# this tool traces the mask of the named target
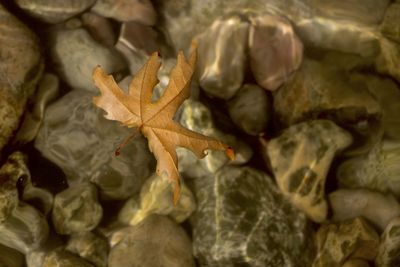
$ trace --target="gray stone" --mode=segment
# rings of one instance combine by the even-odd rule
[[[386,10],[385,16],[382,23],[380,27],[382,34],[386,36],[388,38],[396,42],[400,43],[400,2],[393,2]]]
[[[153,215],[148,217],[135,227],[130,226],[122,229],[113,234],[110,241],[112,246],[109,256],[108,267],[152,267],[156,266],[161,267],[192,267],[196,266],[192,255],[192,248],[190,240],[184,230],[176,223],[164,216]]]
[[[5,267],[24,267],[25,265],[25,258],[23,254],[13,249],[6,246],[0,245],[0,266]]]
[[[100,235],[90,232],[81,233],[73,234],[68,241],[65,249],[71,252],[76,254],[90,262],[97,267],[106,267],[108,258],[109,248],[108,242],[106,238]]]
[[[0,31],[0,56],[1,54],[0,68],[0,152],[7,143],[18,126],[26,104],[28,97],[33,94],[36,84],[40,77],[43,69],[43,62],[42,62],[38,40],[34,33],[9,12],[0,4],[0,17],[2,24]]]
[[[143,185],[139,196],[129,199],[119,213],[119,217],[120,221],[127,224],[136,225],[147,217],[152,214],[164,215],[168,216],[178,223],[185,221],[192,213],[196,207],[195,199],[191,191],[187,187],[183,181],[180,182],[181,190],[180,196],[178,202],[174,204],[173,201],[173,189],[170,180],[165,177],[161,177],[153,174]]]
[[[351,158],[340,164],[336,173],[338,182],[340,187],[351,188],[367,188],[385,193],[392,193],[396,198],[400,198],[400,170],[399,166],[400,154],[400,142],[385,139],[377,143],[367,154],[366,154]]]
[[[267,151],[271,164],[272,169],[279,188],[290,199],[293,204],[308,215],[310,219],[316,222],[322,222],[326,219],[327,213],[327,205],[324,192],[326,177],[335,154],[342,150],[351,144],[352,140],[352,136],[329,120],[312,120],[302,123],[293,125],[286,129],[277,137],[269,141],[267,145]]]
[[[118,71],[125,67],[124,61],[118,52],[102,45],[96,42],[85,29],[78,28],[76,29],[58,29],[54,30],[50,46],[50,52],[56,68],[62,79],[69,84],[72,88],[83,89],[97,92],[92,79],[92,74],[95,67],[99,65],[108,73],[110,73]]]
[[[89,183],[82,183],[74,187],[71,187],[59,193],[55,196],[53,209],[52,212],[52,219],[56,232],[60,234],[69,234],[90,231],[96,227],[102,218],[103,210],[97,199],[97,190],[95,186]]]
[[[62,168],[66,174],[70,185],[84,181],[91,181],[98,186],[103,197],[117,199],[125,199],[138,192],[145,179],[151,174],[154,164],[154,159],[149,151],[145,139],[141,137],[134,139],[121,150],[120,156],[116,157],[114,153],[120,143],[132,133],[130,129],[120,126],[117,122],[108,120],[103,117],[104,112],[92,103],[93,94],[85,91],[74,90],[47,108],[43,124],[35,141],[35,147],[47,158]]]
[[[96,0],[13,0],[19,7],[30,15],[42,21],[49,23],[59,23],[64,21],[82,12],[87,9],[94,4]]]
[[[270,177],[264,173],[248,167],[224,167],[216,175],[192,180],[193,187],[198,203],[198,207],[190,221],[193,228],[193,247],[195,257],[199,260],[200,266],[226,267],[241,266],[263,267],[268,266],[310,266],[312,255],[312,234],[305,215],[296,209],[280,194],[278,189]]]
[[[363,219],[359,217],[351,220],[347,220],[336,224],[332,223],[322,225],[319,229],[316,236],[316,241],[318,249],[317,255],[312,266],[317,267],[335,266],[340,267],[349,259],[352,258],[362,259],[372,261],[377,255],[379,243],[379,237],[375,230]]]
[[[215,127],[212,118],[210,110],[203,104],[201,102],[189,99],[184,102],[178,112],[178,120],[182,126],[190,130],[209,136],[213,137],[231,146],[235,153],[235,160],[231,161],[223,151],[209,151],[207,156],[202,159],[198,159],[192,152],[184,148],[177,147],[178,161],[178,167],[180,172],[186,177],[197,178],[213,174],[229,162],[231,164],[243,164],[250,160],[253,152],[249,146],[236,138],[236,137],[222,132]]]
[[[56,267],[54,266],[61,267],[94,267],[94,266],[78,256],[72,253],[62,249],[56,249],[46,255],[42,267]]]
[[[339,189],[329,195],[329,200],[332,210],[333,216],[332,220],[338,222],[355,218],[362,217],[366,219],[379,229],[381,231],[383,231],[392,219],[400,216],[400,205],[392,195],[388,194],[384,195],[380,193],[365,189]]]
[[[270,90],[275,90],[285,82],[290,74],[297,69],[302,61],[303,53],[303,46],[293,29],[289,21],[283,17],[266,14],[256,17],[250,17],[251,25],[249,35],[249,44],[250,64],[254,77],[259,85]]]
[[[152,4],[151,0],[97,0],[96,4],[93,6],[92,10],[102,16],[112,18],[118,21],[124,21],[122,22],[131,21],[136,21],[146,25],[154,25],[156,22],[156,13]]]
[[[199,74],[199,82],[200,86],[205,92],[211,96],[226,99],[231,98],[239,89],[243,82],[245,71],[246,57],[245,53],[247,46],[249,23],[243,20],[238,16],[234,16],[224,20],[217,19],[207,30],[195,38],[198,45],[198,59],[197,70]]]
[[[381,242],[379,246],[378,254],[375,260],[376,267],[391,267],[400,266],[400,216],[390,221],[386,227],[381,237]]]
[[[270,120],[272,116],[271,112],[272,104],[270,99],[267,94],[263,89],[256,85],[252,84],[245,84],[238,92],[228,103],[228,109],[230,116],[235,124],[241,129],[245,132],[251,135],[257,135],[262,133],[266,129],[267,125]]]

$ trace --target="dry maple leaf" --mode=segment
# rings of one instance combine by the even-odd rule
[[[170,74],[170,81],[164,93],[158,101],[152,102],[153,89],[158,82],[157,73],[161,64],[157,53],[153,53],[148,61],[134,77],[131,83],[127,94],[117,85],[112,76],[107,75],[100,67],[96,67],[93,74],[93,78],[96,85],[101,90],[101,95],[93,98],[94,104],[106,111],[105,119],[121,121],[123,125],[130,127],[137,127],[142,134],[148,139],[149,147],[157,161],[157,174],[161,176],[164,172],[173,184],[174,189],[173,200],[176,205],[180,195],[179,173],[177,167],[177,155],[175,150],[177,146],[189,149],[199,158],[203,158],[206,154],[205,149],[226,150],[228,156],[233,157],[233,151],[226,145],[214,139],[192,131],[185,128],[173,120],[174,115],[179,107],[190,94],[190,84],[196,60],[196,53],[195,48],[187,62],[182,52],[178,54],[177,62]]]

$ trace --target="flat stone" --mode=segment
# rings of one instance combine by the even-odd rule
[[[3,245],[0,245],[0,266],[5,267],[24,267],[25,265],[25,258],[23,254],[13,249]]]
[[[317,232],[316,240],[318,249],[317,255],[312,266],[314,267],[337,266],[342,266],[343,263],[350,258],[357,258],[372,261],[377,255],[379,243],[379,237],[375,230],[363,219],[361,217],[350,220],[347,220],[336,224],[332,223],[322,225]]]
[[[379,246],[378,254],[375,260],[376,267],[392,267],[400,265],[400,216],[390,221],[386,227],[381,237],[381,242]]]
[[[381,24],[380,29],[383,35],[384,35],[388,38],[398,43],[400,43],[400,2],[394,2],[386,9],[385,16]]]
[[[196,267],[192,254],[192,246],[189,238],[183,229],[176,223],[164,216],[153,215],[148,217],[139,224],[134,227],[132,226],[123,228],[112,235],[110,240],[112,247],[109,256],[108,267],[152,267],[156,266],[161,267]]]
[[[62,249],[57,249],[47,254],[44,260],[42,267],[55,267],[53,266],[62,267],[94,267],[94,266],[78,256]]]
[[[97,199],[97,190],[95,186],[89,183],[82,183],[74,187],[71,187],[59,193],[55,196],[53,209],[52,212],[52,219],[56,232],[60,234],[69,234],[83,232],[92,230],[97,226],[101,219],[103,214],[103,209]]]
[[[82,24],[89,32],[94,39],[98,42],[108,47],[113,47],[117,41],[117,37],[114,31],[113,26],[110,20],[92,12],[88,12],[81,15]]]
[[[267,144],[267,151],[271,164],[272,170],[275,176],[278,186],[284,195],[288,196],[292,203],[298,208],[306,213],[310,219],[316,222],[322,222],[326,219],[327,213],[327,205],[324,192],[326,177],[335,154],[342,150],[351,144],[352,138],[350,134],[336,125],[332,122],[327,120],[313,120],[293,125],[286,129],[277,137],[271,140]]]
[[[268,123],[272,117],[271,112],[272,105],[271,100],[267,94],[263,89],[258,86],[254,84],[245,84],[238,92],[228,103],[228,109],[230,116],[235,124],[241,129],[248,134],[253,135],[257,135],[262,133],[266,128]]]
[[[102,197],[114,199],[126,199],[139,191],[144,181],[154,171],[154,159],[149,150],[146,140],[142,137],[137,137],[123,148],[120,155],[116,158],[115,151],[120,143],[131,134],[131,130],[103,117],[104,112],[92,103],[93,94],[85,91],[73,90],[47,108],[42,126],[35,141],[35,147],[47,158],[63,169],[71,186],[86,181],[91,181],[99,187]]]
[[[351,260],[347,260],[342,266],[343,267],[370,267],[370,265],[368,261],[360,259],[349,259]]]
[[[190,181],[198,202],[198,207],[190,220],[193,230],[193,247],[195,257],[199,260],[200,266],[230,267],[237,266],[252,266],[256,267],[271,266],[310,266],[312,258],[312,235],[305,215],[292,206],[279,191],[271,178],[263,172],[247,167],[238,167],[226,166],[213,176],[204,177],[200,179],[194,179]]]
[[[377,72],[383,74],[388,75],[392,77],[398,81],[400,81],[400,44],[392,41],[386,38],[382,37],[380,40],[380,49],[381,53],[378,56],[375,61],[375,68]]]

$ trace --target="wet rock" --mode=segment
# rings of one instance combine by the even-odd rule
[[[276,138],[269,141],[267,145],[267,150],[273,172],[279,188],[290,199],[293,204],[308,215],[310,219],[316,222],[322,222],[326,219],[327,213],[327,204],[324,196],[324,192],[326,177],[335,154],[342,150],[351,144],[352,138],[350,134],[334,124],[333,122],[326,120],[315,120],[293,125],[285,130]]]
[[[42,21],[49,23],[59,23],[64,21],[82,12],[87,9],[94,4],[96,0],[36,0],[14,0],[19,7],[30,15]]]
[[[163,216],[153,215],[148,217],[135,227],[127,227],[115,232],[111,238],[112,247],[109,256],[108,266],[111,267],[152,267],[156,266],[163,267],[194,267],[195,263],[192,254],[192,248],[191,243],[186,233],[181,227],[171,220]]]
[[[129,21],[136,21],[146,25],[154,25],[156,22],[156,13],[152,4],[150,0],[98,0],[94,6],[93,6],[92,10],[102,16],[112,18],[116,20],[124,22]]]
[[[379,237],[375,230],[362,218],[356,218],[351,220],[347,220],[337,224],[331,223],[322,225],[317,233],[316,240],[318,249],[318,253],[312,267],[338,266],[342,266],[343,263],[350,258],[357,258],[372,261],[375,257],[377,255],[379,243]]]
[[[23,254],[13,249],[6,246],[0,245],[0,266],[5,267],[24,267],[25,265],[25,258]]]
[[[271,118],[271,102],[268,96],[264,90],[258,86],[253,84],[245,84],[238,92],[228,103],[228,108],[230,116],[235,124],[241,129],[245,132],[252,135],[257,135],[263,132]]]
[[[0,53],[1,57],[0,72],[0,152],[7,143],[18,126],[28,98],[34,91],[36,84],[40,77],[43,69],[43,64],[40,53],[40,50],[37,38],[32,31],[31,31],[0,4],[0,18],[2,22],[2,26],[0,30]]]
[[[265,15],[251,18],[251,25],[249,35],[249,44],[250,64],[254,77],[259,85],[270,90],[275,90],[286,81],[290,74],[299,67],[302,60],[303,52],[303,46],[300,40],[295,33],[290,23],[286,18],[272,15]]]
[[[87,29],[93,38],[98,42],[108,47],[114,46],[117,40],[116,34],[115,34],[111,23],[108,19],[96,14],[91,12],[87,12],[82,15],[81,18],[83,26]]]
[[[81,183],[81,184],[67,189],[56,195],[54,200],[54,204],[52,212],[52,219],[56,232],[60,234],[69,234],[90,231],[96,227],[102,218],[103,210],[97,199],[97,190],[95,186],[89,183]]]
[[[233,147],[235,154],[235,160],[231,161],[226,155],[225,151],[209,151],[207,156],[202,159],[198,159],[193,153],[186,149],[177,147],[178,161],[178,167],[180,172],[186,177],[197,178],[216,173],[219,169],[228,163],[233,164],[243,164],[249,161],[253,153],[250,147],[233,136],[224,133],[218,130],[214,125],[210,110],[199,101],[191,100],[186,100],[182,105],[178,116],[178,120],[183,127],[202,134],[213,137]]]
[[[53,266],[62,267],[94,267],[94,265],[93,265],[76,255],[65,250],[61,249],[57,249],[47,254],[45,258],[42,267],[55,267]]]
[[[383,194],[365,189],[339,189],[329,195],[329,201],[331,205],[333,216],[333,220],[338,222],[359,217],[363,217],[375,225],[379,229],[383,231],[391,220],[399,216],[400,214],[400,205],[393,196],[389,194],[383,195]]]
[[[400,265],[400,216],[390,221],[390,222],[386,227],[381,237],[381,242],[379,246],[378,254],[375,260],[376,267],[394,267]]]
[[[86,232],[84,233],[80,233],[72,235],[68,241],[66,246],[66,250],[76,254],[90,262],[97,267],[106,267],[107,263],[109,248],[108,242],[106,238],[97,234],[90,232]]]
[[[173,203],[173,189],[169,180],[164,177],[160,177],[156,175],[152,175],[143,185],[139,196],[129,199],[119,213],[119,217],[120,221],[127,224],[136,225],[147,217],[152,214],[164,215],[168,216],[178,223],[185,221],[191,214],[195,210],[196,206],[195,200],[193,195],[182,180],[181,183],[181,196],[176,204]]]
[[[396,42],[400,43],[400,2],[394,2],[386,9],[385,16],[382,23],[380,27],[382,34],[386,36],[388,38]]]
[[[400,154],[400,141],[392,141],[384,139],[376,144],[368,153],[357,157],[351,158],[340,165],[337,171],[337,177],[340,187],[353,188],[358,188],[362,187],[367,188],[385,193],[389,192],[398,198],[400,197],[400,170],[399,166]]]
[[[391,41],[387,39],[382,37],[380,40],[380,49],[381,53],[379,55],[376,59],[375,64],[375,68],[377,72],[383,74],[391,76],[400,82],[400,44]]]
[[[344,71],[337,70],[332,67],[325,65],[313,60],[305,60],[301,67],[287,83],[277,91],[274,97],[274,109],[278,120],[284,125],[290,125],[302,121],[317,118],[328,118],[332,120],[340,126],[352,132],[356,136],[353,148],[370,148],[379,136],[381,130],[380,123],[381,109],[378,103],[368,90],[365,84],[358,82],[352,81]]]
[[[97,91],[92,80],[92,73],[94,68],[99,65],[108,73],[112,73],[120,70],[125,67],[124,62],[119,53],[116,51],[103,46],[96,42],[85,29],[77,28],[78,29],[55,30],[52,37],[50,51],[57,70],[63,80],[68,83],[72,88],[83,89],[91,91]]]
[[[26,144],[34,140],[38,132],[44,117],[45,110],[49,103],[53,101],[58,95],[59,91],[59,81],[58,77],[54,75],[49,73],[45,73],[39,83],[36,92],[28,103],[28,107],[24,115],[21,126],[19,128],[16,136],[13,141],[16,144],[21,145]]]
[[[193,244],[194,254],[201,266],[222,266],[227,267],[240,266],[310,266],[312,250],[311,233],[304,215],[295,209],[279,192],[271,178],[264,173],[251,168],[243,167],[224,167],[214,176],[191,180],[198,203],[198,207],[190,220],[193,227]]]
[[[239,89],[243,82],[245,71],[246,57],[245,53],[247,46],[249,23],[244,21],[239,16],[234,16],[225,20],[218,19],[205,31],[196,38],[198,45],[198,61],[197,68],[200,86],[205,92],[211,96],[226,99],[231,98]]]
[[[43,124],[35,141],[35,147],[47,158],[62,168],[66,174],[70,186],[84,181],[91,181],[98,186],[103,197],[115,199],[125,199],[138,192],[144,181],[152,172],[154,161],[144,138],[138,137],[133,140],[122,149],[120,154],[117,158],[114,153],[120,143],[131,134],[131,130],[121,126],[116,122],[108,120],[103,117],[104,112],[93,105],[92,100],[94,94],[84,91],[74,90],[47,108]]]

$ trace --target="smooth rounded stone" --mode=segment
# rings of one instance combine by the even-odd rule
[[[390,222],[386,227],[381,237],[381,242],[378,250],[378,254],[375,260],[375,265],[378,267],[391,267],[400,266],[400,216],[390,221]]]
[[[385,16],[380,26],[381,33],[388,38],[396,42],[400,43],[400,2],[394,2],[386,9]]]
[[[354,219],[345,221],[338,223],[331,223],[322,225],[319,229],[316,236],[316,240],[318,251],[317,255],[313,263],[313,267],[340,266],[350,258],[364,259],[365,260],[370,261],[374,260],[378,252],[379,241],[379,237],[375,230],[362,218],[359,217]]]
[[[306,213],[311,220],[319,223],[325,221],[327,214],[327,204],[324,191],[327,174],[334,156],[352,143],[352,136],[347,132],[328,120],[312,120],[306,122],[293,125],[286,129],[277,137],[270,140],[267,144],[267,151],[273,172],[279,188],[290,200],[295,206]]]
[[[82,12],[87,9],[94,4],[97,0],[14,0],[18,7],[33,17],[45,22],[54,24],[62,22]]]
[[[185,232],[180,226],[170,219],[164,216],[155,215],[151,215],[136,226],[127,227],[115,232],[111,238],[112,247],[109,256],[108,267],[155,267],[196,267],[192,254],[192,245],[189,238]]]
[[[400,89],[394,81],[390,79],[381,78],[376,76],[368,75],[355,75],[351,78],[361,81],[361,80],[365,81],[369,91],[373,94],[378,101],[382,109],[382,122],[385,136],[394,139],[400,139],[400,119],[398,115],[400,112]]]
[[[235,158],[232,162],[228,157],[224,151],[216,151],[214,150],[208,151],[208,155],[202,159],[198,159],[192,152],[184,148],[179,147],[176,149],[178,157],[178,169],[184,176],[184,177],[197,178],[214,174],[226,164],[244,164],[249,161],[253,153],[252,149],[246,144],[237,139],[236,137],[222,132],[215,127],[212,118],[210,110],[203,104],[201,102],[189,99],[183,103],[179,111],[178,120],[182,126],[190,130],[209,136],[213,137],[231,146],[235,153]]]
[[[86,13],[82,14],[81,18],[83,26],[87,29],[93,38],[98,42],[108,47],[114,46],[117,40],[117,38],[110,20],[99,15],[91,12]]]
[[[248,134],[253,135],[257,135],[261,133],[266,129],[267,125],[271,118],[271,109],[272,104],[267,94],[263,89],[258,86],[254,84],[245,84],[232,99],[229,100],[228,105],[228,109],[230,116],[235,124],[241,129]]]
[[[340,187],[351,188],[361,188],[361,187],[379,191],[383,193],[391,192],[396,198],[400,198],[400,167],[399,163],[400,159],[400,141],[392,141],[384,139],[376,144],[368,153],[357,157],[351,158],[343,162],[338,168],[336,175]]]
[[[5,267],[24,267],[25,265],[25,259],[24,255],[16,250],[0,244],[0,266]]]
[[[160,177],[156,175],[152,175],[143,185],[139,196],[129,199],[121,210],[118,217],[121,222],[132,225],[136,225],[147,217],[152,214],[164,215],[168,216],[178,223],[185,221],[192,213],[196,207],[196,203],[192,193],[181,180],[181,196],[176,204],[173,203],[173,189],[171,186],[171,182],[165,177]]]
[[[383,74],[391,76],[398,81],[400,81],[400,44],[393,42],[383,37],[380,40],[380,44],[381,48],[380,49],[381,53],[379,55],[376,59],[375,64],[375,68],[377,72]]]
[[[218,19],[206,30],[195,39],[198,44],[198,57],[197,70],[200,87],[210,96],[225,99],[231,98],[240,88],[244,79],[246,63],[246,54],[249,27],[249,23],[243,20],[238,16],[234,16],[227,19]]]
[[[82,258],[72,253],[62,249],[57,249],[47,254],[44,260],[42,267],[56,267],[54,266],[61,267],[95,267],[95,265],[93,265],[86,261]]]
[[[92,11],[104,17],[115,19],[115,20],[124,22],[131,21],[135,21],[141,23],[145,25],[154,25],[157,19],[157,15],[152,4],[151,0],[97,0],[96,4],[93,6]]]
[[[23,113],[28,97],[33,94],[36,84],[42,73],[43,67],[38,40],[34,33],[9,12],[0,4],[0,18],[1,22],[0,35],[0,53],[1,57],[0,72],[0,152],[7,143],[19,125],[20,119]]]
[[[334,221],[338,222],[358,217],[363,217],[375,225],[381,231],[383,231],[392,219],[400,216],[400,205],[392,195],[388,194],[384,195],[380,193],[365,189],[339,189],[330,194],[329,195],[329,200],[332,210]]]
[[[131,130],[121,126],[116,122],[103,118],[104,112],[93,105],[92,100],[94,94],[80,90],[74,90],[47,108],[43,124],[35,141],[35,147],[47,158],[62,168],[68,179],[70,186],[85,181],[91,181],[98,186],[102,197],[114,199],[126,199],[139,191],[146,178],[150,176],[154,167],[154,159],[148,148],[146,140],[141,137],[137,137],[125,146],[117,158],[114,154],[119,144],[131,134]]]
[[[26,144],[34,140],[37,135],[43,119],[46,107],[58,96],[59,92],[59,80],[57,76],[53,74],[49,73],[45,73],[39,82],[37,90],[28,103],[28,107],[24,115],[21,126],[19,128],[15,138],[13,140],[14,144],[22,145]]]
[[[134,20],[130,22],[126,22],[122,24],[118,40],[115,47],[124,56],[128,63],[131,74],[136,74],[146,62],[150,54],[160,50],[160,46],[157,39],[159,34],[155,31],[152,27],[135,22]]]
[[[46,241],[49,232],[49,228],[45,217],[37,210],[29,205],[23,204],[21,201],[18,206],[13,211],[11,215],[4,222],[0,224],[0,244],[2,244],[17,250],[25,254],[40,247]]]
[[[360,259],[349,259],[351,260],[347,260],[342,266],[343,267],[370,267],[370,265],[368,261]]]
[[[92,230],[97,226],[101,219],[103,214],[103,210],[97,198],[97,188],[90,183],[81,183],[81,184],[67,189],[57,194],[54,199],[54,204],[52,212],[52,219],[56,232],[60,234],[69,234],[83,232]]]
[[[107,267],[107,262],[108,258],[109,248],[108,242],[106,238],[100,235],[90,232],[85,232],[83,233],[73,234],[68,241],[65,249],[80,256],[81,257],[91,263],[97,267]]]
[[[290,74],[298,68],[302,62],[303,52],[303,46],[293,29],[290,22],[286,18],[278,16],[266,14],[261,16],[250,18],[251,24],[249,34],[249,45],[250,65],[255,79],[259,85],[266,89],[275,90],[285,82]]]
[[[54,30],[52,36],[50,44],[50,49],[51,55],[58,73],[64,81],[68,83],[72,88],[89,90],[90,91],[97,92],[92,79],[92,73],[94,68],[99,65],[108,73],[112,73],[120,70],[125,67],[125,63],[120,54],[115,50],[103,46],[94,40],[86,30],[81,28],[75,29],[62,29]]]
[[[280,192],[271,178],[267,174],[248,167],[235,167],[227,166],[217,172],[215,176],[209,176],[199,179],[190,180],[198,202],[198,207],[190,220],[193,228],[193,247],[195,257],[199,260],[200,266],[230,267],[237,266],[252,266],[256,267],[273,266],[310,266],[312,258],[312,233],[305,215],[292,206]]]

